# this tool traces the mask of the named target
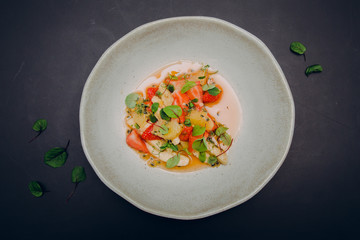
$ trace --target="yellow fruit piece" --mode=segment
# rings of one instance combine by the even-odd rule
[[[146,123],[147,119],[146,117],[142,112],[141,114],[136,112],[131,112],[131,116],[132,116],[134,121],[138,124],[140,128],[143,128],[147,122]]]
[[[187,117],[189,119],[190,119],[192,125],[198,125],[206,128],[207,131],[211,131],[214,127],[214,123],[210,117],[208,115],[206,111],[202,110],[203,111],[198,111],[194,109],[190,113]]]
[[[168,129],[168,133],[163,135],[160,131],[160,127],[158,127],[162,125],[157,126],[155,125],[152,132],[153,134],[165,139],[170,140],[172,140],[176,138],[180,135],[182,129],[180,124],[178,123],[176,119],[171,119],[171,121],[167,122],[164,123],[164,124]]]

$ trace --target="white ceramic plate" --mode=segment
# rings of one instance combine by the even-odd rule
[[[254,196],[274,175],[281,165],[285,158],[291,143],[294,126],[294,106],[292,96],[284,75],[279,65],[267,47],[257,38],[243,29],[222,20],[206,17],[179,17],[152,22],[139,27],[129,33],[112,45],[102,56],[91,73],[85,85],[82,96],[80,110],[80,130],[83,149],[89,162],[101,180],[113,191],[139,208],[150,213],[171,218],[184,219],[194,219],[209,216],[231,208],[240,204]],[[219,70],[232,86],[239,97],[243,112],[242,127],[229,152],[229,165],[211,168],[189,173],[174,173],[150,167],[131,149],[125,144],[124,111],[125,107],[124,100],[127,94],[133,91],[145,77],[161,66],[183,59],[206,63]]]

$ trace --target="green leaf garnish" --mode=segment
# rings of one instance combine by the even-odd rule
[[[220,140],[224,143],[223,144],[228,146],[230,145],[232,140],[231,136],[227,133],[226,132],[224,133],[220,136]]]
[[[125,100],[125,103],[127,107],[131,109],[135,108],[137,102],[140,98],[140,95],[136,93],[132,93],[128,95],[127,96]]]
[[[168,90],[172,93],[173,93],[175,89],[174,86],[175,85],[169,84],[167,87]]]
[[[167,116],[171,117],[172,118],[179,118],[182,114],[182,110],[180,106],[176,105],[169,105],[171,106],[167,106],[164,108],[163,109]]]
[[[199,79],[203,79],[207,76],[201,76],[199,77],[197,78]]]
[[[199,101],[197,98],[193,98],[195,99],[191,100],[192,103],[195,103]]]
[[[207,90],[212,89],[216,87],[217,86],[213,85],[206,84],[202,86],[202,90],[205,91],[209,91]]]
[[[49,150],[49,151],[45,153],[44,160],[45,164],[46,164],[54,168],[60,167],[64,165],[67,159],[68,154],[67,153],[67,149],[69,145],[70,141],[71,140],[69,140],[66,147],[64,148],[56,147]]]
[[[160,103],[157,102],[153,103],[151,107],[151,111],[154,113],[158,110],[159,104]]]
[[[184,121],[184,125],[187,126],[191,126],[191,122],[190,119],[187,119]]]
[[[140,126],[136,123],[135,122],[135,127],[136,129],[140,129]]]
[[[166,163],[166,167],[168,168],[172,168],[176,166],[177,166],[178,162],[179,164],[180,158],[180,154],[178,154],[173,157],[169,159],[168,160]]]
[[[221,126],[217,128],[215,132],[216,135],[219,136],[225,133],[228,129],[227,127]]]
[[[220,92],[220,89],[216,87],[210,89],[209,88],[208,93],[213,96],[217,96]]]
[[[157,91],[156,94],[156,96],[161,96],[163,94],[159,91]]]
[[[206,129],[206,127],[198,126],[200,125],[195,125],[192,132],[192,136],[198,136],[204,134],[204,133]]]
[[[182,92],[183,94],[189,90],[193,87],[196,86],[196,82],[191,81],[187,81],[184,85],[181,90],[181,94]]]
[[[184,150],[188,155],[192,155],[191,154],[188,149],[189,148],[185,148]]]
[[[67,198],[66,202],[67,201],[68,202],[75,192],[76,189],[78,184],[81,182],[86,180],[86,174],[84,168],[80,166],[77,166],[73,168],[71,178],[72,182],[75,183],[74,189],[73,190]]]
[[[32,194],[36,197],[41,197],[43,195],[43,191],[40,185],[37,181],[31,181],[28,186],[29,189]]]
[[[203,138],[198,139],[193,142],[192,147],[195,150],[200,152],[204,152],[208,150],[206,144],[204,136]]]
[[[314,64],[316,65],[312,65],[308,67],[307,67],[305,72],[306,76],[308,76],[313,73],[322,72],[323,70],[322,66],[318,64]]]
[[[216,164],[218,160],[217,157],[213,156],[210,156],[208,160],[208,163],[213,166]]]
[[[175,145],[171,143],[169,143],[169,148],[173,150],[174,151],[178,151],[178,147]]]
[[[33,138],[29,141],[29,143],[36,139],[47,127],[47,120],[43,119],[38,119],[33,125],[32,129],[37,132],[39,133]]]
[[[204,152],[200,152],[199,155],[199,159],[201,162],[205,162],[206,160],[206,153]]]
[[[179,78],[177,76],[169,74],[170,75],[168,75],[171,80],[176,80]]]
[[[291,51],[299,55],[301,55],[305,53],[306,49],[306,48],[302,43],[298,42],[294,41],[296,42],[292,42],[290,46]]]
[[[167,126],[166,125],[162,125],[159,129],[160,133],[163,135],[167,134],[169,130]]]
[[[154,116],[156,115],[152,114],[149,116],[150,121],[153,123],[157,122],[159,120]]]
[[[206,71],[210,66],[209,65],[206,65],[200,69],[203,71]]]
[[[161,109],[160,111],[160,115],[163,120],[169,121],[171,119],[164,111],[164,109]]]

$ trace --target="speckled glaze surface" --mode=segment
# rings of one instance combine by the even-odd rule
[[[185,219],[196,219],[212,215],[239,205],[253,196],[272,178],[283,162],[289,149],[293,135],[295,116],[293,99],[285,77],[279,65],[267,47],[257,38],[243,29],[222,20],[206,17],[180,17],[156,21],[140,26],[113,44],[103,55],[94,68],[85,85],[82,96],[80,110],[80,132],[83,149],[89,162],[101,180],[113,191],[139,208],[150,213],[170,218]],[[164,65],[183,59],[206,63],[219,70],[233,87],[239,98],[243,113],[241,130],[229,152],[229,165],[213,168],[207,168],[199,171],[187,173],[174,173],[150,167],[131,149],[125,143],[124,112],[125,107],[124,100],[127,94],[133,91],[146,76]]]

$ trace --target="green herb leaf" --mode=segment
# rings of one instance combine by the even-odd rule
[[[221,126],[222,127],[218,127],[215,132],[216,135],[219,136],[225,133],[228,129],[227,127]]]
[[[206,145],[205,140],[204,138],[200,138],[200,139],[195,140],[192,145],[192,148],[197,151],[202,152],[204,152],[208,150]]]
[[[51,149],[47,152],[45,153],[44,160],[45,164],[46,164],[54,168],[60,167],[64,165],[67,159],[68,154],[67,153],[67,149],[69,145],[70,141],[70,139],[67,144],[66,148],[64,148],[56,147]]]
[[[159,91],[157,91],[156,94],[156,96],[161,96],[163,94]]]
[[[191,101],[188,105],[190,109],[194,107],[194,105]]]
[[[191,100],[192,103],[195,103],[199,101],[197,98],[193,98],[195,99]]]
[[[188,149],[189,148],[185,148],[184,150],[188,155],[192,155],[191,154]]]
[[[225,132],[226,133],[224,133],[220,136],[220,140],[224,143],[222,144],[229,146],[231,144],[231,140],[232,140],[230,135],[229,134]]]
[[[175,85],[169,84],[167,87],[168,90],[172,93],[173,93],[175,89],[174,86]]]
[[[217,157],[213,156],[210,156],[208,160],[208,163],[213,166],[214,165],[216,164],[218,160]]]
[[[174,151],[178,151],[178,147],[177,146],[173,144],[169,144],[169,148],[173,150]]]
[[[168,168],[172,168],[176,166],[177,166],[178,162],[179,164],[180,159],[180,155],[178,154],[173,157],[169,159],[168,160],[166,163],[166,167]]]
[[[37,132],[39,133],[29,141],[29,143],[36,139],[47,127],[47,121],[44,119],[40,119],[36,121],[33,125],[32,129]]]
[[[305,53],[306,49],[306,48],[302,43],[298,42],[292,42],[290,46],[291,51],[297,54],[301,55]]]
[[[206,129],[206,127],[198,126],[200,125],[195,125],[192,132],[192,136],[198,136],[204,134],[204,133]]]
[[[207,76],[201,76],[199,77],[197,78],[199,79],[203,79]]]
[[[163,109],[167,116],[171,117],[172,118],[179,118],[182,114],[182,110],[180,106],[176,105],[169,105],[171,106],[167,106],[164,108]]]
[[[184,125],[187,126],[191,126],[191,122],[190,119],[187,119],[184,121]]]
[[[43,195],[43,191],[40,185],[37,181],[31,181],[28,186],[29,189],[32,194],[36,197],[41,197]]]
[[[77,188],[78,184],[86,179],[86,174],[84,168],[80,166],[77,166],[72,169],[72,174],[71,178],[73,183],[75,183],[75,185],[72,191],[68,197],[67,197],[66,201],[68,202],[75,192],[76,188]]]
[[[189,90],[193,87],[196,86],[196,82],[191,81],[187,81],[184,85],[181,90],[181,94],[182,92],[183,94]]]
[[[159,103],[158,102],[154,102],[156,103],[153,103],[151,107],[151,111],[154,113],[156,113],[156,111],[157,111],[159,107]]]
[[[159,120],[153,115],[155,114],[151,114],[149,117],[150,121],[153,123],[157,122]]]
[[[138,129],[141,127],[136,123],[135,124],[135,128]]]
[[[72,182],[74,183],[78,183],[84,181],[86,178],[86,174],[84,168],[80,166],[77,166],[73,168],[72,173]]]
[[[308,67],[307,67],[305,72],[306,76],[308,76],[313,73],[320,72],[324,71],[323,70],[322,66],[318,64],[314,64],[316,65],[312,65]]]
[[[160,115],[163,120],[169,121],[171,119],[164,111],[164,109],[161,109],[160,111]]]
[[[200,152],[199,155],[199,159],[201,162],[205,162],[206,160],[206,153],[204,152]]]
[[[159,128],[160,133],[164,135],[168,133],[169,130],[167,126],[163,125]]]
[[[215,87],[210,89],[209,88],[208,93],[213,96],[217,96],[220,92],[219,88]]]
[[[47,120],[44,119],[40,119],[38,120],[34,123],[33,127],[32,127],[34,131],[40,132],[44,131],[47,127]]]
[[[128,95],[127,96],[125,100],[125,103],[127,107],[131,109],[135,108],[137,102],[140,98],[139,94],[135,93],[132,93]]]
[[[169,78],[172,80],[177,80],[179,78],[177,76],[169,74]]]
[[[217,86],[213,85],[206,84],[202,86],[202,90],[205,91],[209,91],[207,90],[212,89],[216,87]]]

